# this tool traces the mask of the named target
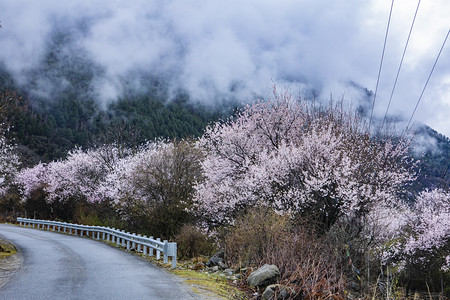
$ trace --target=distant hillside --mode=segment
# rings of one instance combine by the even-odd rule
[[[420,190],[438,187],[443,188],[450,188],[450,138],[439,133],[427,126],[422,126],[416,131],[414,139],[414,146],[412,155],[419,160],[419,176],[417,182],[414,186],[415,190]]]
[[[119,141],[128,145],[133,145],[157,138],[177,138],[196,137],[201,135],[207,124],[230,114],[226,109],[210,108],[197,104],[192,104],[186,96],[180,95],[169,101],[156,94],[132,95],[122,98],[111,104],[105,109],[101,109],[96,101],[88,97],[82,98],[74,96],[75,90],[65,90],[61,92],[54,92],[49,100],[34,95],[30,96],[27,90],[18,88],[7,72],[0,70],[0,108],[10,106],[4,110],[4,119],[8,119],[12,127],[10,134],[18,144],[27,164],[33,164],[42,161],[48,161],[64,157],[67,151],[77,146],[88,147],[98,144]],[[10,102],[11,97],[16,100]]]

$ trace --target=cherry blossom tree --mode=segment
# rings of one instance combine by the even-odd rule
[[[190,217],[188,210],[192,205],[193,186],[201,175],[200,161],[201,153],[190,141],[173,142],[159,141],[145,144],[136,153],[120,159],[99,187],[97,191],[101,198],[113,200],[124,219],[132,226],[138,226],[152,233],[158,232],[167,237],[172,236]]]
[[[21,187],[23,200],[29,198],[32,192],[38,189],[43,189],[47,194],[47,202],[51,202],[56,201],[65,202],[72,198],[90,202],[98,202],[102,200],[98,196],[97,191],[98,187],[110,171],[114,168],[116,163],[120,158],[123,152],[113,145],[105,145],[99,148],[86,150],[78,149],[69,152],[66,159],[51,162],[47,164],[40,163],[31,168],[23,169],[17,177],[16,181]]]
[[[397,275],[405,277],[407,282],[413,279],[424,282],[424,286],[431,284],[431,288],[436,291],[443,291],[443,286],[448,285],[450,265],[450,192],[440,189],[423,191],[418,195],[413,205],[399,212],[391,213],[384,217],[384,223],[391,228],[391,233],[378,243],[376,248],[383,266],[395,271]],[[443,276],[446,272],[448,276]]]
[[[106,175],[108,170],[107,165],[100,158],[95,150],[84,151],[79,148],[69,152],[66,159],[52,162],[47,165],[45,177],[47,184],[45,189],[48,194],[48,201],[52,202],[56,200],[64,202],[69,200],[71,197],[91,201],[96,201],[95,195],[95,191],[98,185]]]
[[[440,269],[444,270],[448,270],[448,258],[450,255],[450,193],[441,189],[428,190],[420,193],[411,212],[411,216],[408,222],[405,232],[409,232],[403,245],[403,256],[410,264],[427,268],[432,264],[438,264]]]
[[[4,195],[8,190],[10,186],[14,181],[14,179],[18,171],[20,164],[19,158],[16,153],[16,149],[14,145],[9,142],[5,135],[9,128],[0,123],[0,195]]]
[[[281,212],[294,213],[315,218],[325,228],[330,228],[339,218],[359,218],[369,212],[374,205],[381,202],[394,206],[398,199],[397,195],[414,176],[407,164],[408,143],[400,138],[387,137],[381,138],[373,137],[366,131],[363,121],[340,106],[331,104],[327,107],[317,107],[312,103],[295,99],[288,93],[279,93],[274,89],[273,97],[267,101],[259,101],[247,106],[232,118],[208,127],[199,142],[199,146],[204,149],[206,157],[202,164],[205,180],[196,185],[196,207],[207,223],[214,225],[232,223],[236,215],[245,208],[257,205],[271,206]]]
[[[32,167],[23,169],[17,174],[15,181],[20,187],[22,199],[24,201],[31,197],[32,193],[39,189],[43,190],[47,185],[46,173],[47,171],[46,164],[40,163]]]

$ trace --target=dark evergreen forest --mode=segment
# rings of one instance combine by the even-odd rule
[[[169,101],[155,94],[150,93],[123,97],[110,104],[105,108],[101,108],[94,99],[77,97],[74,91],[54,94],[51,100],[34,97],[27,91],[16,86],[7,72],[3,71],[0,76],[0,105],[3,119],[7,120],[11,128],[9,134],[19,146],[25,167],[41,161],[46,162],[64,157],[67,152],[75,147],[92,147],[100,144],[116,142],[129,146],[138,145],[146,141],[161,138],[179,139],[200,136],[207,124],[228,115],[231,109],[209,107],[198,104],[192,104],[186,95],[179,95],[174,99]]]

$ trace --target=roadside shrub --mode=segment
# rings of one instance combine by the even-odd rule
[[[224,235],[223,242],[223,246],[225,250],[225,258],[229,264],[237,266],[258,266],[265,257],[274,244],[283,243],[285,238],[289,233],[290,225],[288,217],[276,214],[273,210],[266,208],[259,207],[250,209],[246,214],[242,214],[235,222],[234,226],[230,227]]]
[[[262,263],[276,264],[279,268],[282,274],[281,279],[281,284],[288,286],[295,290],[297,295],[301,295],[309,299],[343,299],[346,281],[342,268],[343,266],[339,263],[338,254],[334,246],[327,243],[324,238],[305,228],[296,228],[294,232],[287,238],[284,243],[276,245],[267,254]]]
[[[180,259],[189,259],[204,255],[205,256],[211,256],[215,249],[214,243],[211,238],[200,229],[195,226],[190,224],[186,224],[181,228],[179,233],[176,235],[174,239],[177,243],[177,248]]]
[[[247,266],[258,267],[264,264],[275,264],[281,272],[280,283],[295,292],[295,297],[311,299],[325,298],[344,299],[345,281],[340,262],[337,258],[337,253],[333,247],[326,242],[323,236],[317,234],[307,226],[308,222],[303,222],[301,226],[294,226],[289,217],[280,215],[269,209],[260,207],[251,209],[245,214],[238,217],[234,225],[225,235],[223,242],[225,250],[225,257],[228,263],[234,266]]]

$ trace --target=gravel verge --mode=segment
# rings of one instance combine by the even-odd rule
[[[0,236],[0,288],[4,286],[14,275],[21,266],[23,262],[23,257],[20,251],[18,251],[14,245]]]

